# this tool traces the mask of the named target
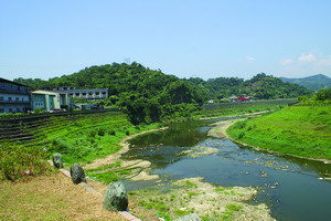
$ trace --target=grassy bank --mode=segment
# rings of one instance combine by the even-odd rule
[[[204,106],[203,109],[195,113],[194,116],[197,118],[206,118],[211,117],[228,116],[246,114],[257,112],[266,111],[275,111],[279,110],[284,107],[289,106],[287,105],[296,101],[292,99],[288,99],[286,100],[279,100],[261,101],[257,102],[237,103],[216,104],[212,104]]]
[[[236,123],[229,128],[226,132],[234,139],[252,146],[261,148],[272,151],[278,152],[282,154],[309,158],[324,159],[331,159],[331,105],[321,106],[313,105],[315,106],[293,106],[285,108],[277,112],[264,116]]]
[[[38,145],[43,145],[47,148],[48,152],[60,152],[64,157],[65,163],[69,165],[75,162],[85,164],[114,153],[121,149],[120,142],[126,136],[158,127],[158,124],[143,125],[137,126],[132,125],[128,120],[126,115],[119,113],[101,113],[89,115],[69,118],[67,117],[58,117],[51,119],[44,127],[36,129],[33,133],[39,138],[34,142]]]
[[[33,140],[18,142],[1,141],[0,146],[0,178],[14,180],[26,175],[42,175],[47,169],[47,164],[45,160],[50,159],[51,153],[58,152],[63,155],[65,166],[69,166],[74,163],[86,164],[95,160],[117,152],[121,149],[120,142],[124,137],[137,133],[158,127],[160,125],[156,124],[134,126],[129,122],[126,115],[119,113],[110,112],[108,113],[101,113],[84,115],[70,116],[52,117],[41,123],[36,127],[24,129],[35,137]]]

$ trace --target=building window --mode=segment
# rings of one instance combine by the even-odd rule
[[[92,95],[94,93],[90,92],[89,91],[89,95]]]
[[[0,99],[0,101],[3,101],[4,99],[5,98],[1,96]]]
[[[19,97],[17,97],[14,99],[18,102],[19,101]]]
[[[9,112],[12,112],[12,108],[9,108]]]
[[[12,97],[8,97],[8,101],[12,101]]]
[[[101,93],[99,92],[94,93],[97,95],[98,95]]]
[[[79,93],[75,93],[76,97],[77,96],[81,95]]]
[[[0,113],[3,113],[4,111],[4,109],[2,108],[0,108]]]
[[[86,93],[82,93],[83,96],[86,96]]]
[[[103,95],[107,94],[105,93],[107,92],[102,92]]]
[[[22,111],[20,109],[20,108],[17,107],[16,110],[18,112]]]
[[[73,93],[68,94],[71,96],[73,96]]]

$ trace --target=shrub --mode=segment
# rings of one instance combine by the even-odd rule
[[[95,132],[97,131],[91,130],[89,133],[90,137],[95,137],[97,133]]]
[[[246,121],[239,121],[236,125],[235,127],[241,129],[245,128],[246,126]]]
[[[126,132],[127,137],[128,136],[130,135],[130,131],[128,129]]]
[[[244,137],[245,136],[245,132],[240,132],[238,135],[238,139],[240,139]]]
[[[23,177],[28,176],[41,175],[46,173],[51,170],[49,164],[45,161],[46,155],[44,151],[39,148],[33,147],[25,147],[17,144],[11,143],[5,143],[0,146],[0,171],[3,177],[9,180],[14,181]]]
[[[104,136],[105,134],[105,129],[103,128],[99,128],[98,131],[98,135],[100,136]]]
[[[109,133],[109,135],[115,136],[116,135],[116,131],[112,130],[110,130]]]
[[[62,153],[66,153],[70,148],[69,146],[64,139],[58,138],[56,138],[56,139],[52,141],[53,148],[54,150]]]

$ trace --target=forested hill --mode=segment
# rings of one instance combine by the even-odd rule
[[[284,82],[278,78],[261,73],[248,80],[233,77],[229,78],[222,77],[211,79],[205,81],[199,78],[192,78],[188,79],[191,83],[202,85],[207,88],[210,94],[220,99],[226,97],[233,95],[237,95],[244,94],[252,96],[258,99],[286,98],[292,97],[296,97],[310,93],[309,90],[301,86],[295,84],[289,83]]]
[[[259,74],[248,80],[237,78],[228,78],[222,77],[211,79],[206,81],[200,78],[181,79],[172,75],[167,75],[158,70],[152,70],[141,65],[135,62],[131,64],[124,63],[120,64],[116,63],[98,66],[91,66],[73,74],[52,78],[48,80],[20,78],[13,80],[30,86],[34,89],[44,88],[45,89],[52,89],[58,86],[72,86],[78,88],[109,88],[109,94],[116,97],[112,99],[124,100],[128,97],[136,97],[153,98],[163,103],[170,103],[174,104],[185,103],[193,103],[200,104],[209,99],[219,99],[233,95],[239,95],[244,94],[252,96],[258,99],[285,98],[292,97],[297,97],[309,93],[309,91],[303,87],[295,84],[284,82],[278,78],[263,73]]]
[[[322,88],[326,88],[331,87],[331,78],[325,75],[321,74],[311,76],[302,78],[288,78],[282,77],[281,80],[283,80],[285,82],[294,83],[305,87],[311,90],[318,90]]]
[[[178,77],[171,75],[167,75],[158,70],[152,70],[134,62],[135,63],[129,64],[124,63],[120,64],[116,63],[97,66],[92,66],[79,71],[70,75],[64,75],[60,77],[52,78],[46,81],[39,79],[24,79],[20,78],[13,80],[30,86],[34,89],[41,88],[48,89],[52,89],[59,86],[72,86],[78,88],[109,88],[109,94],[112,96],[117,96],[118,98],[130,96],[143,97],[148,98],[157,97],[158,99],[167,100],[172,103],[196,103],[201,104],[204,98],[203,95],[202,87],[180,79]],[[180,86],[187,97],[180,97],[172,99],[166,96],[169,92],[173,92],[180,90]],[[173,93],[172,96],[176,96],[176,93]]]

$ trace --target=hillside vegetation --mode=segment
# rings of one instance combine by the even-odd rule
[[[247,144],[251,146],[260,148],[281,153],[282,154],[309,158],[324,159],[331,159],[331,105],[307,105],[305,106],[293,106],[285,108],[272,114],[244,121],[238,122],[230,127],[227,132],[233,138],[239,142]]]
[[[250,79],[246,80],[238,78],[228,78],[222,77],[211,79],[205,81],[199,78],[193,78],[187,79],[191,82],[202,85],[209,90],[209,96],[218,99],[226,98],[232,95],[238,95],[245,94],[253,97],[256,99],[264,99],[287,98],[292,98],[300,96],[305,94],[309,94],[309,90],[301,86],[295,84],[287,83],[283,82],[278,78],[262,73],[260,73]]]
[[[159,70],[152,70],[135,62],[130,64],[123,63],[121,64],[116,63],[89,67],[72,74],[59,77],[52,78],[48,80],[17,78],[15,81],[28,85],[33,89],[41,88],[50,89],[60,86],[70,86],[78,88],[109,88],[109,98],[101,101],[96,101],[104,105],[120,107],[127,112],[132,123],[137,124],[144,122],[154,122],[159,121],[164,118],[171,118],[175,116],[187,117],[194,111],[198,110],[207,100],[213,99],[217,102],[232,95],[240,95],[245,94],[258,99],[291,98],[310,93],[307,89],[297,85],[283,82],[279,79],[269,75],[263,74],[259,74],[249,80],[245,80],[237,78],[219,78],[211,79],[206,81],[199,78],[181,79],[175,76],[165,74]]]

